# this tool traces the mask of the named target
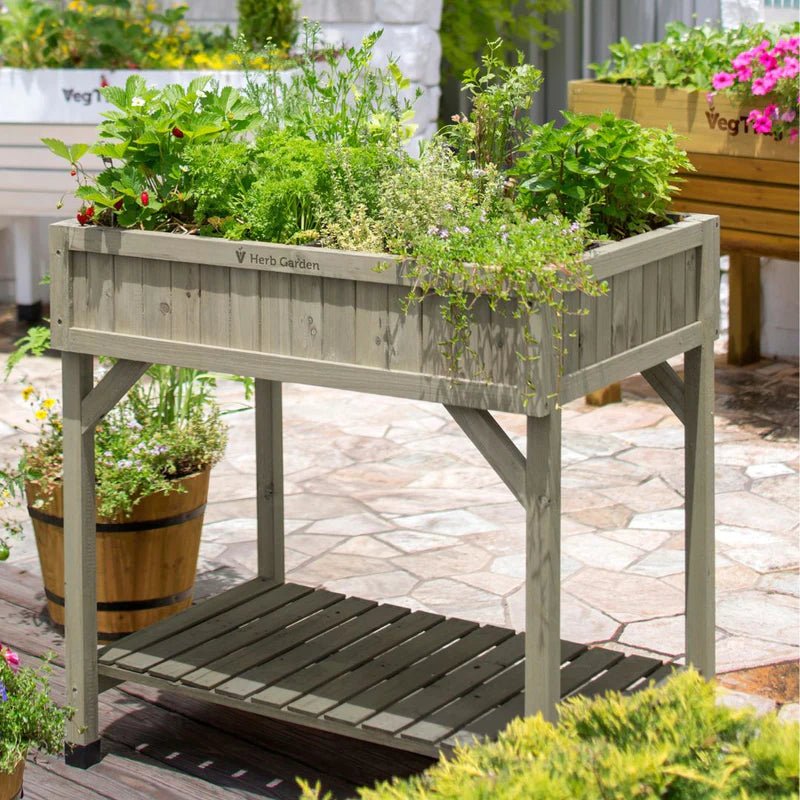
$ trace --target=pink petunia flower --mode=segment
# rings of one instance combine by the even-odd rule
[[[747,82],[751,80],[753,75],[752,68],[748,66],[744,66],[736,69],[736,77],[739,82]]]
[[[757,109],[754,109],[749,112],[747,119],[747,121],[751,123],[758,119],[762,116],[761,111]]]
[[[793,122],[797,116],[795,111],[790,109],[786,111],[781,114],[780,119],[785,122]]]
[[[796,57],[787,56],[784,61],[781,77],[786,78],[793,78],[800,74],[800,62]]]
[[[761,116],[753,122],[753,128],[756,133],[763,134],[770,134],[772,131],[772,120],[765,116]]]
[[[760,63],[764,66],[766,70],[771,70],[777,68],[777,60],[774,55],[770,52],[761,52],[758,57]]]
[[[2,648],[2,654],[6,662],[13,672],[15,673],[19,670],[20,664],[20,659],[17,653],[6,647]]]
[[[732,64],[735,69],[743,68],[749,66],[754,57],[753,51],[750,50],[744,51],[738,55],[732,60]]]
[[[712,106],[714,103],[714,99],[717,93],[713,92],[708,92],[706,95],[706,100],[709,106]]]
[[[773,118],[777,118],[778,114],[778,106],[775,104],[768,104],[763,110],[763,115],[767,117]]]
[[[789,132],[789,139],[790,143],[794,143],[797,141],[798,137],[798,128],[792,128]]]
[[[734,81],[734,74],[723,72],[719,72],[712,77],[712,85],[715,90],[723,90],[733,85]]]
[[[768,94],[775,88],[775,82],[773,79],[766,77],[757,78],[753,81],[752,88],[752,94],[759,96]]]

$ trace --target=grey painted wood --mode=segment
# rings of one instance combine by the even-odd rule
[[[718,220],[710,220],[706,227],[700,276],[699,305],[704,333],[700,346],[686,352],[684,364],[685,401],[686,410],[685,429],[686,623],[686,660],[708,678],[715,674],[715,614],[714,591],[715,584],[714,441],[714,365],[713,340],[717,334],[718,308]]]
[[[494,626],[483,626],[471,632],[453,644],[421,659],[407,669],[353,697],[348,701],[326,712],[325,717],[353,724],[357,724],[393,703],[418,696],[420,687],[427,687],[447,673],[448,686],[454,677],[452,671],[468,661],[472,674],[479,672],[481,662],[472,660],[491,648],[492,654],[497,645],[512,636],[512,631]]]
[[[447,410],[459,426],[489,463],[518,500],[524,504],[525,490],[525,458],[518,448],[488,411],[445,405]]]
[[[230,304],[230,270],[223,268],[201,264],[200,271],[199,309],[200,313],[199,326],[200,342],[221,346],[230,346],[231,309]]]
[[[184,263],[176,262],[171,265],[172,304],[171,309],[172,320],[171,337],[174,341],[197,342],[200,338],[201,307],[200,296],[200,266],[195,263]],[[154,359],[160,362],[164,359]]]
[[[258,379],[255,384],[256,466],[257,549],[259,576],[279,582],[283,581],[285,575],[284,527],[283,441],[282,420],[282,388],[279,382]]]
[[[647,343],[609,358],[601,362],[562,379],[559,400],[564,403],[652,366],[696,346],[703,336],[702,324],[697,322]]]
[[[420,659],[456,641],[479,626],[475,623],[453,619],[448,619],[429,629],[355,670],[317,687],[311,692],[289,704],[288,709],[301,714],[319,716],[337,704],[347,700],[366,689],[391,677],[410,666]]]
[[[266,352],[289,355],[292,351],[291,347],[292,331],[291,310],[292,311],[291,275],[269,272],[265,272],[260,275],[261,299],[261,351]]]
[[[524,657],[524,634],[517,634],[478,658],[463,664],[448,674],[414,694],[390,705],[364,722],[364,728],[395,734],[460,697],[469,695],[475,688]],[[338,708],[325,716],[330,719],[342,718]]]
[[[91,389],[82,402],[82,409],[83,431],[87,433],[90,428],[94,428],[104,415],[120,401],[149,368],[148,363],[136,361],[120,360],[108,371],[96,386]]]
[[[547,720],[556,721],[556,704],[560,697],[559,676],[560,660],[560,500],[561,440],[561,410],[555,410],[545,417],[528,417],[525,491],[526,523],[525,616],[526,622],[525,673],[525,709],[527,714],[542,713]]]
[[[658,293],[658,262],[651,262],[643,267],[642,274],[642,342],[648,342],[656,338],[658,326],[658,306],[661,298]]]
[[[149,337],[170,339],[172,329],[172,292],[171,269],[168,263],[147,259],[141,259],[142,269],[142,297],[143,313],[142,327]]]
[[[342,595],[321,590],[305,594],[263,615],[248,625],[227,632],[200,646],[196,646],[180,655],[181,667],[172,669],[171,676],[180,671],[182,682],[204,688],[214,687],[236,674],[252,667],[283,651],[278,646],[288,633],[290,639],[289,646],[294,642],[289,626],[334,605],[342,600]],[[242,658],[236,662],[237,672],[230,672],[233,652]],[[167,667],[160,665],[151,670],[151,674],[163,673]],[[260,644],[259,648],[248,648],[256,642]]]
[[[358,282],[356,286],[355,327],[355,355],[357,363],[385,369],[389,368],[389,349],[388,345],[389,331],[388,296],[386,286]]]
[[[182,655],[197,649],[204,643],[215,639],[276,610],[310,593],[309,589],[292,584],[272,586],[265,581],[254,585],[254,591],[241,596],[241,601],[219,610],[202,625],[194,624],[184,630],[175,632],[138,649],[134,652],[116,660],[116,665],[138,672],[150,671],[162,677],[175,679],[189,672],[198,664],[194,661],[188,662],[192,655]]]
[[[351,364],[356,358],[356,329],[353,311],[355,303],[356,282],[348,280],[324,279],[322,283],[324,335],[322,344],[323,356],[326,360]]]
[[[662,336],[670,331],[672,326],[671,314],[672,302],[672,287],[671,272],[674,261],[674,256],[658,260],[658,267],[657,298],[658,296],[656,331],[658,336]]]
[[[628,298],[629,280],[630,274],[626,272],[615,275],[611,281],[612,319],[612,334],[611,351],[615,356],[629,349],[628,338],[628,317],[629,307]]]
[[[393,624],[410,613],[409,610],[396,606],[386,604],[367,609],[364,613],[321,635],[288,653],[272,659],[266,663],[244,672],[217,687],[216,691],[230,696],[245,697],[265,689],[283,679],[297,673],[381,629],[388,625]]]
[[[322,279],[317,277],[292,276],[291,281],[290,345],[292,355],[308,359],[320,359],[322,355],[323,324],[322,305]]]
[[[349,672],[354,672],[371,660],[377,658],[387,651],[441,623],[444,617],[426,612],[415,612],[404,617],[392,625],[373,633],[330,658],[314,664],[305,669],[284,677],[279,683],[251,697],[255,703],[277,707],[286,706],[292,701],[323,685],[333,681]]]
[[[628,282],[627,343],[627,348],[633,348],[643,343],[643,268],[629,270]]]
[[[169,638],[213,618],[231,608],[275,587],[269,582],[261,578],[257,578],[238,585],[223,593],[203,601],[178,615],[169,617],[154,624],[129,635],[119,642],[107,646],[99,652],[99,663],[110,665],[135,653],[143,655],[158,642]]]
[[[99,735],[97,653],[96,590],[95,480],[94,475],[94,426],[84,431],[82,405],[93,386],[93,360],[90,355],[62,353],[64,472],[63,485],[64,505],[65,611],[67,690],[66,702],[76,710],[66,727],[67,744],[87,745],[96,741]]]
[[[254,351],[259,351],[261,338],[260,334],[261,318],[259,285],[260,277],[258,272],[247,270],[230,270],[230,344],[232,348]]]
[[[50,259],[50,266],[51,284],[50,288],[51,320],[51,337],[53,347],[60,348],[63,344],[65,331],[73,325],[73,307],[72,295],[74,278],[71,280],[70,258],[83,258],[84,254],[70,253],[68,243],[68,232],[64,227],[51,226],[48,232]]]
[[[685,394],[683,382],[667,362],[662,363],[642,371],[643,376],[666,404],[675,414],[681,422],[685,422]]]
[[[143,310],[142,265],[141,259],[120,256],[113,259],[114,269],[114,330],[124,333],[139,334],[143,333]]]

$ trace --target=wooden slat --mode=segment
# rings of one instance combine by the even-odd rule
[[[658,264],[657,297],[658,298],[657,311],[656,332],[658,336],[662,336],[668,333],[672,328],[671,312],[672,304],[672,300],[671,296],[672,290],[671,272],[674,260],[674,256],[666,259],[659,259]]]
[[[682,423],[685,417],[685,396],[683,383],[670,365],[666,361],[642,371],[642,375],[659,395],[665,403],[675,414]]]
[[[261,316],[259,296],[259,287],[260,275],[257,271],[230,270],[230,345],[235,348],[245,350],[258,351],[260,347],[260,334]]]
[[[455,730],[463,728],[471,721],[504,702],[511,696],[520,692],[525,670],[525,663],[519,663],[476,689],[470,692],[467,702],[455,702],[431,714],[407,728],[400,733],[401,738],[431,743],[435,744],[445,739]]]
[[[599,298],[591,297],[582,293],[580,303],[582,314],[579,321],[579,367],[585,367],[597,363],[598,334],[597,306]]]
[[[214,639],[309,593],[310,589],[290,584],[271,588],[265,582],[259,585],[261,590],[249,597],[245,595],[239,603],[217,611],[214,617],[204,621],[202,625],[196,624],[180,632],[175,632],[139,649],[132,655],[118,659],[118,665],[138,672],[150,671],[167,660],[171,665],[179,658],[180,654],[200,646],[205,642]],[[155,673],[167,677],[174,677],[170,670]]]
[[[270,657],[272,651],[256,648],[242,653],[244,648],[257,642],[265,646],[265,640],[287,633],[288,627],[336,604],[342,599],[342,595],[321,591],[306,593],[274,610],[262,615],[247,626],[238,628],[216,637],[211,641],[183,653],[175,660],[161,664],[151,670],[152,674],[164,676],[168,669],[170,680],[179,675],[185,684],[206,688],[210,688]],[[238,667],[234,673],[229,672],[233,654],[242,661],[235,661]]]
[[[658,322],[658,308],[660,301],[658,293],[658,262],[652,262],[642,267],[642,341],[647,342],[656,338]]]
[[[749,207],[794,212],[800,211],[800,201],[796,186],[776,185],[745,180],[727,180],[716,177],[710,172],[704,171],[702,176],[689,175],[682,185],[676,199],[690,205],[690,201],[718,202],[722,199],[731,204],[745,204]]]
[[[723,228],[720,241],[722,252],[739,252],[768,257],[774,257],[792,260],[800,260],[800,241],[794,237]]]
[[[698,320],[697,305],[699,287],[698,280],[698,249],[693,249],[686,252],[685,302],[684,300],[685,318],[687,323],[692,323]]]
[[[446,673],[486,652],[485,660],[490,660],[498,645],[513,635],[510,630],[491,626],[484,626],[470,633],[455,643],[422,659],[406,670],[355,696],[348,701],[326,712],[325,718],[356,724],[392,704],[414,695],[420,687],[426,687]],[[481,660],[470,663],[470,671],[478,673]],[[453,678],[452,672],[447,678],[448,682]]]
[[[443,617],[425,612],[417,612],[406,616],[384,630],[377,631],[361,640],[354,646],[350,646],[330,658],[287,676],[275,685],[255,695],[251,698],[255,703],[277,707],[285,705],[308,692],[349,672],[354,671],[373,659],[443,621]]]
[[[722,227],[733,229],[780,235],[790,237],[797,235],[797,212],[780,211],[773,209],[764,209],[728,204],[723,202],[728,198],[724,195],[714,202],[678,199],[672,203],[674,209],[678,211],[699,213],[720,216]]]
[[[141,259],[142,269],[142,285],[143,329],[148,335],[158,338],[170,338],[172,329],[172,306],[171,270],[169,264],[149,259]]]
[[[561,694],[563,698],[576,692],[593,678],[626,657],[621,653],[600,648],[591,648],[580,655],[561,670]]]
[[[364,722],[364,728],[379,731],[396,733],[462,696],[466,697],[475,688],[524,657],[524,634],[518,634],[494,648],[482,657],[467,663],[413,695],[390,705]],[[325,718],[342,718],[338,708]],[[353,719],[361,722],[362,717]],[[356,714],[350,714],[351,720]]]
[[[363,365],[388,369],[389,359],[388,336],[389,325],[387,288],[383,286],[363,283],[356,283],[355,328],[355,354],[356,362]]]
[[[566,307],[562,319],[562,344],[565,351],[563,358],[563,372],[567,374],[577,371],[580,365],[580,341],[579,337],[580,325],[580,314],[581,296],[579,291],[566,293],[564,300]]]
[[[661,661],[636,655],[630,655],[613,665],[603,674],[589,683],[580,690],[580,695],[591,698],[608,691],[624,691],[639,680],[648,676],[657,669],[663,666]]]
[[[628,290],[627,333],[627,348],[639,346],[643,341],[643,268],[631,270],[628,275]]]
[[[355,316],[353,309],[355,301],[355,281],[323,279],[322,284],[323,316],[323,332],[322,351],[324,359],[346,363],[355,363],[356,339]]]
[[[171,263],[171,282],[172,286],[171,297],[171,314],[172,318],[171,335],[173,340],[193,343],[198,342],[200,337],[200,268],[197,264],[183,263]]]
[[[762,158],[743,158],[736,156],[716,155],[690,152],[690,158],[699,175],[742,180],[789,186],[798,186],[798,175],[796,170],[788,169],[786,162]]]
[[[423,374],[436,375],[448,375],[448,365],[443,348],[444,344],[450,337],[450,331],[441,316],[441,310],[445,303],[445,299],[436,295],[428,295],[423,300],[420,307],[422,336],[421,341],[420,364],[420,370]]]
[[[115,330],[124,333],[139,334],[143,332],[142,264],[140,259],[121,257],[115,257],[114,262],[114,322]]]
[[[295,712],[318,716],[339,703],[348,699],[367,688],[389,678],[422,658],[455,641],[477,627],[476,623],[452,619],[448,619],[354,671],[318,687],[303,697],[290,703],[288,708]]]
[[[409,292],[408,288],[389,286],[387,290],[389,362],[389,369],[415,372],[421,369],[421,360],[422,317],[420,304],[416,302],[408,306],[407,311],[403,311],[403,304]]]
[[[98,657],[100,663],[110,665],[125,657],[149,647],[160,640],[174,635],[213,618],[219,614],[275,587],[263,579],[257,578],[232,588],[223,593],[210,598],[175,616],[170,617],[127,636],[123,641],[108,646],[100,651]]]
[[[300,646],[291,652],[272,659],[266,663],[240,674],[216,688],[217,692],[234,697],[246,697],[276,683],[283,678],[299,671],[354,643],[389,624],[393,624],[410,612],[406,609],[388,604],[384,604],[367,610],[362,614],[319,636],[313,641]]]
[[[218,267],[212,267],[200,265],[200,281],[199,304],[200,315],[199,324],[199,339],[202,343],[225,347],[230,345],[231,300],[230,291],[230,270]]]
[[[323,325],[322,300],[322,282],[320,277],[293,275],[291,279],[291,310],[290,314],[291,346],[291,354],[304,358],[321,358],[322,354]]]
[[[292,275],[268,272],[263,272],[260,277],[261,319],[261,351],[287,355],[291,353],[292,327],[292,315],[293,311],[291,289]]]
[[[93,389],[87,395],[82,404],[82,415],[84,432],[97,424],[100,420],[130,389],[149,367],[148,363],[122,360],[117,362]]]
[[[628,349],[627,335],[629,274],[627,272],[616,275],[612,280],[611,287],[612,315],[611,353],[616,356]]]

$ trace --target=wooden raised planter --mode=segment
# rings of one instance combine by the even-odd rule
[[[611,688],[631,691],[666,672],[661,662],[560,640],[560,403],[640,371],[686,425],[687,659],[709,676],[714,672],[713,509],[713,341],[717,331],[718,219],[693,214],[663,229],[589,252],[596,277],[607,280],[611,291],[604,298],[568,297],[571,309],[587,308],[589,315],[568,317],[563,332],[571,347],[560,379],[550,314],[537,315],[531,324],[540,344],[539,359],[521,361],[515,353],[525,347],[519,320],[490,311],[484,297],[477,301],[474,344],[487,370],[467,360],[458,376],[449,375],[438,344],[446,337],[436,296],[428,296],[406,316],[399,307],[409,285],[400,262],[381,255],[60,224],[51,227],[53,343],[63,354],[68,702],[78,710],[69,728],[70,763],[86,765],[99,757],[98,689],[131,680],[314,727],[430,754],[476,735],[494,735],[513,717],[540,710],[553,720],[559,698],[578,691],[589,695]],[[284,380],[442,403],[527,511],[526,634],[353,598],[284,581],[281,385]],[[94,482],[90,474],[94,424],[122,396],[148,361],[234,372],[256,378],[258,578],[110,645],[97,656],[94,625]],[[520,452],[489,411],[519,412],[527,416],[527,450]],[[121,359],[96,387],[92,385],[92,353]],[[665,361],[685,352],[685,383]],[[523,397],[531,383],[537,394],[526,406]]]
[[[762,98],[741,104],[718,92],[709,106],[705,93],[581,80],[569,83],[569,109],[576,112],[595,114],[608,110],[646,126],[665,128],[670,125],[683,138],[681,142],[697,171],[687,174],[673,205],[676,210],[719,215],[721,222],[721,250],[731,254],[730,281],[730,315],[728,361],[735,364],[752,363],[760,358],[760,255],[797,260],[800,246],[798,219],[800,200],[799,145],[755,133],[746,119],[750,109],[767,105],[771,98]]]

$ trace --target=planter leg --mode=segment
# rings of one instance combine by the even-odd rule
[[[527,417],[527,456],[525,489],[526,523],[526,582],[525,715],[541,712],[550,722],[557,719],[556,706],[560,698],[560,481],[561,413],[554,409],[547,417]]]
[[[715,670],[715,617],[714,446],[714,427],[713,414],[714,392],[714,368],[713,341],[708,338],[703,345],[685,353],[685,490],[686,568],[686,660],[707,678],[713,677]]]
[[[730,254],[729,279],[729,337],[727,359],[728,363],[734,365],[745,365],[760,361],[760,336],[761,322],[760,315],[761,295],[760,272],[760,257],[735,252]]]
[[[83,432],[82,403],[93,387],[93,359],[91,355],[63,352],[62,358],[64,483],[65,603],[65,632],[67,703],[75,709],[74,717],[68,724],[66,734],[66,762],[71,765],[85,768],[100,760],[98,709],[95,498],[94,455],[94,426]]]
[[[284,508],[283,485],[282,412],[282,387],[280,382],[258,379],[255,383],[256,458],[257,484],[257,541],[258,575],[281,584],[285,578],[284,555]]]

